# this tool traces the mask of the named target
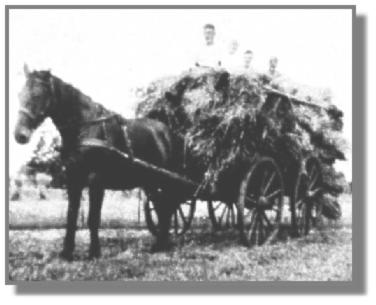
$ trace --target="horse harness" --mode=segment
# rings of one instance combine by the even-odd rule
[[[90,146],[90,143],[96,143],[99,141],[106,146],[111,146],[107,143],[109,138],[107,125],[108,121],[114,119],[118,119],[119,116],[116,114],[112,114],[110,115],[101,117],[88,121],[77,124],[73,124],[71,123],[63,125],[57,126],[59,130],[63,130],[75,127],[80,129],[87,128],[94,125],[101,124],[103,129],[104,136],[104,140],[95,137],[91,138],[87,136],[79,141],[78,146]],[[134,158],[134,154],[130,137],[129,138],[128,127],[126,124],[121,124],[121,122],[118,122],[122,131],[123,139],[124,139],[125,147],[124,147],[128,154],[131,160]],[[39,119],[27,109],[22,107],[19,111],[31,119],[34,120]]]
[[[129,136],[127,124],[122,124],[119,119],[119,115],[114,113],[106,116],[101,116],[92,120],[84,122],[70,122],[63,125],[58,125],[56,126],[60,131],[72,128],[77,128],[80,130],[89,127],[93,125],[102,124],[103,131],[104,135],[104,140],[96,138],[92,138],[88,137],[80,140],[77,146],[88,146],[91,140],[93,140],[92,143],[100,141],[106,146],[111,146],[108,142],[109,137],[107,129],[107,122],[115,118],[121,129],[125,145],[124,149],[126,150],[131,160],[134,158],[134,154],[131,141]],[[49,109],[37,116],[31,112],[27,108],[20,106],[19,112],[26,116],[30,119],[34,121],[38,121],[41,117],[45,117],[48,113]],[[51,78],[50,81],[38,80],[39,82],[44,83],[48,85],[51,91],[51,102],[56,104],[55,89],[54,81]]]
[[[134,156],[131,140],[129,136],[128,128],[127,124],[122,124],[119,120],[119,115],[113,114],[108,116],[99,118],[83,123],[83,127],[87,127],[92,125],[101,124],[104,135],[104,140],[94,137],[86,137],[80,140],[79,146],[90,146],[91,142],[95,143],[102,142],[105,146],[112,147],[108,142],[109,137],[107,125],[108,121],[115,119],[119,122],[116,123],[119,124],[122,131],[122,134],[125,146],[124,148],[128,155],[131,160],[133,160]]]

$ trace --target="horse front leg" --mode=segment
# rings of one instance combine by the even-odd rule
[[[90,230],[91,242],[89,252],[89,259],[97,258],[100,257],[101,252],[100,249],[100,244],[99,240],[98,231],[100,225],[101,219],[101,212],[102,204],[104,196],[104,188],[98,181],[97,177],[92,177],[94,178],[89,178],[90,183],[89,186],[89,197],[90,205],[88,221],[88,226]]]
[[[60,252],[60,257],[69,261],[73,261],[73,252],[75,244],[75,235],[77,227],[77,220],[81,197],[83,187],[76,184],[70,183],[67,188],[68,196],[68,208],[67,215],[66,232],[63,249],[61,253]]]

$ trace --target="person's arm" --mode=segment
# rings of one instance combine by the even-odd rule
[[[200,67],[201,66],[200,61],[201,63],[200,53],[197,49],[196,52],[194,54],[194,59],[193,57],[194,62],[194,66],[196,67]]]

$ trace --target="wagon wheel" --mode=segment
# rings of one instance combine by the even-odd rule
[[[239,228],[242,242],[247,246],[260,245],[269,240],[273,239],[278,233],[281,220],[283,198],[284,194],[284,187],[281,173],[276,163],[273,159],[265,157],[256,162],[252,167],[241,183],[238,205],[238,216]]]
[[[190,227],[194,214],[196,206],[196,200],[189,200],[180,204],[175,211],[171,219],[171,224],[170,233],[174,234],[177,236],[183,235]],[[154,236],[157,236],[158,230],[158,217],[155,209],[154,202],[147,197],[144,203],[144,210],[146,223],[149,230]]]
[[[322,207],[318,200],[322,193],[322,173],[319,161],[314,157],[310,157],[303,162],[303,166],[297,177],[292,202],[292,207],[291,211],[292,223],[295,232],[297,236],[307,235],[309,233],[311,226],[315,226],[317,221],[321,214]]]
[[[233,228],[237,226],[237,220],[238,214],[236,205],[233,203],[226,203],[218,201],[208,201],[208,209],[209,217],[215,230],[219,230]]]
[[[184,234],[190,227],[193,219],[196,206],[196,201],[195,199],[191,199],[181,203],[175,211],[172,217],[171,229],[175,235],[180,236]]]

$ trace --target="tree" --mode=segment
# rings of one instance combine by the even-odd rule
[[[60,153],[61,145],[61,141],[59,135],[53,136],[49,141],[44,133],[42,134],[30,160],[28,161],[27,166],[27,174],[34,177],[38,173],[44,173],[49,175],[52,177],[51,186],[59,188],[63,187],[65,183],[65,171],[61,157]]]

